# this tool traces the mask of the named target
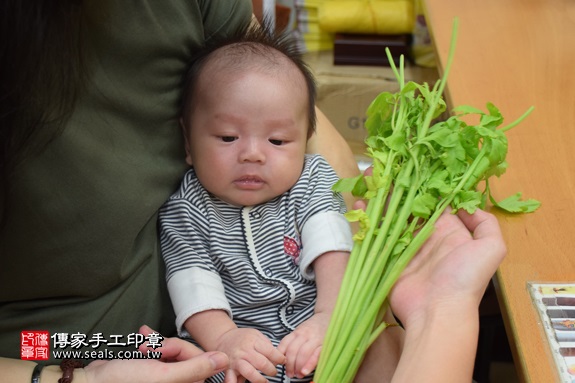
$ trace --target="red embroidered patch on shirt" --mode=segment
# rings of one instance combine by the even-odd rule
[[[295,263],[297,264],[299,263],[300,247],[297,241],[294,239],[288,236],[284,236],[284,252],[293,258]]]

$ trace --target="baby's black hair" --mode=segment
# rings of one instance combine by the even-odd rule
[[[316,122],[315,102],[316,98],[316,86],[314,77],[310,69],[305,62],[295,40],[288,34],[276,34],[265,19],[261,25],[254,23],[238,30],[227,37],[216,39],[210,39],[194,56],[184,79],[181,109],[181,115],[185,122],[189,120],[190,106],[193,100],[196,86],[199,77],[206,63],[213,57],[213,53],[225,47],[227,64],[234,66],[238,69],[244,69],[251,65],[268,65],[260,63],[253,64],[253,62],[239,59],[248,53],[266,58],[270,67],[278,66],[276,55],[269,54],[273,51],[279,52],[295,65],[304,77],[306,83],[308,96],[308,138],[315,132]]]

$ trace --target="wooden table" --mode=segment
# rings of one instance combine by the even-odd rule
[[[453,18],[457,16],[460,22],[456,53],[447,85],[447,101],[453,106],[465,104],[483,108],[488,100],[499,107],[507,122],[513,121],[533,105],[536,109],[523,123],[509,132],[508,172],[492,184],[493,193],[498,200],[521,190],[524,196],[540,200],[543,206],[533,214],[514,216],[496,212],[508,247],[508,255],[496,274],[494,280],[519,375],[522,381],[541,383],[554,382],[558,380],[538,316],[532,304],[526,285],[528,281],[575,281],[575,0],[426,0],[426,18],[432,32],[441,73],[446,62]]]

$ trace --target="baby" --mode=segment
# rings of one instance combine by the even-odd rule
[[[342,196],[330,189],[338,178],[333,170],[321,156],[306,154],[306,145],[315,128],[315,85],[312,75],[288,39],[271,35],[261,28],[253,28],[228,39],[211,44],[202,51],[190,69],[183,103],[182,124],[185,136],[186,160],[191,167],[184,177],[179,189],[161,209],[160,218],[162,252],[167,268],[168,287],[177,317],[176,324],[181,336],[188,336],[205,350],[224,351],[230,357],[230,369],[225,372],[227,382],[309,382],[312,378],[352,245],[351,231],[344,216],[345,206]],[[224,375],[212,377],[208,382],[224,382]]]

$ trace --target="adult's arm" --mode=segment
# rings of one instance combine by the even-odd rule
[[[91,383],[108,382],[137,383],[150,380],[166,383],[188,381],[193,378],[199,381],[223,371],[227,366],[228,360],[224,353],[203,353],[188,360],[168,363],[156,360],[119,360],[93,362],[84,369],[74,369],[74,383]],[[36,363],[16,359],[0,358],[0,370],[2,377],[2,381],[17,383],[29,383]],[[43,368],[40,377],[41,383],[56,383],[63,376],[59,366],[51,365]]]
[[[407,268],[394,287],[391,297],[391,308],[405,326],[406,338],[404,348],[392,382],[459,382],[470,381],[472,377],[479,327],[478,307],[489,282],[507,252],[496,217],[478,209],[472,216],[461,210],[456,216],[447,212],[437,221],[436,230]]]
[[[447,212],[436,222],[436,230],[408,266],[396,284],[390,296],[391,308],[404,326],[405,332],[399,327],[391,327],[385,330],[368,351],[355,381],[359,383],[376,381],[402,383],[422,381],[429,382],[458,382],[471,381],[473,371],[479,328],[478,308],[488,283],[506,254],[506,249],[496,217],[479,209],[472,216],[461,210],[456,216]]]
[[[29,361],[14,359],[4,358],[0,357],[0,370],[3,381],[16,383],[21,382],[25,382],[27,383],[31,381],[31,377],[34,367],[36,363]]]
[[[308,140],[307,153],[318,153],[322,155],[334,169],[337,175],[341,178],[345,178],[354,177],[360,174],[358,166],[350,147],[334,126],[320,109],[316,108],[317,120],[316,133]],[[350,194],[344,193],[344,198],[348,207],[351,208],[355,200]]]

